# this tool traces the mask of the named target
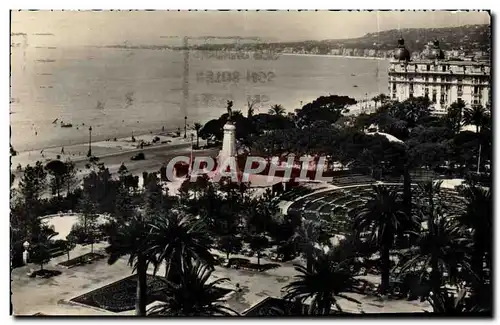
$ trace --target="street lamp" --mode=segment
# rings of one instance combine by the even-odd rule
[[[187,138],[187,116],[184,117],[185,122],[184,129],[184,138]]]
[[[189,171],[189,175],[191,175],[193,163],[194,163],[193,160],[193,142],[194,134],[192,133],[190,134],[191,140],[191,145],[190,160]]]
[[[87,157],[91,157],[92,156],[91,147],[91,136],[92,128],[90,125],[89,130],[89,147],[87,155]]]
[[[23,253],[23,263],[26,264],[28,263],[28,250],[30,246],[30,243],[27,241],[26,240],[23,244],[23,248],[25,249]]]

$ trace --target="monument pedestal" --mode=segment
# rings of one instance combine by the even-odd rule
[[[236,142],[236,138],[235,136],[236,132],[236,128],[234,124],[230,120],[223,126],[223,142],[222,149],[219,153],[217,160],[217,168],[219,172],[229,172],[230,166],[234,166],[236,168],[235,172],[236,172],[238,176],[238,180],[242,179],[241,178],[241,173],[239,169],[237,159]]]

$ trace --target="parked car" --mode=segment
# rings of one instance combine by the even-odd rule
[[[131,157],[131,160],[145,160],[145,156],[144,153],[141,152],[141,153],[136,154],[135,156]]]

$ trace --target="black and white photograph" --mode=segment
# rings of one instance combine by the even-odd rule
[[[242,317],[246,318],[333,317],[493,317],[494,224],[493,219],[493,124],[492,119],[493,11],[485,10],[55,10],[10,9],[9,88],[10,178],[9,202],[10,276],[10,316]]]

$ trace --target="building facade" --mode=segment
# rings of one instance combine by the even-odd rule
[[[394,58],[390,61],[388,74],[389,78],[389,91],[391,99],[401,101],[414,97],[428,97],[432,104],[434,114],[446,114],[448,107],[459,99],[463,100],[467,106],[478,105],[486,107],[491,105],[490,67],[489,62],[481,62],[452,59],[446,60],[443,52],[439,47],[439,41],[430,42],[419,59],[412,60],[409,52],[404,46],[404,40],[400,39],[398,43],[398,47],[394,54]]]

